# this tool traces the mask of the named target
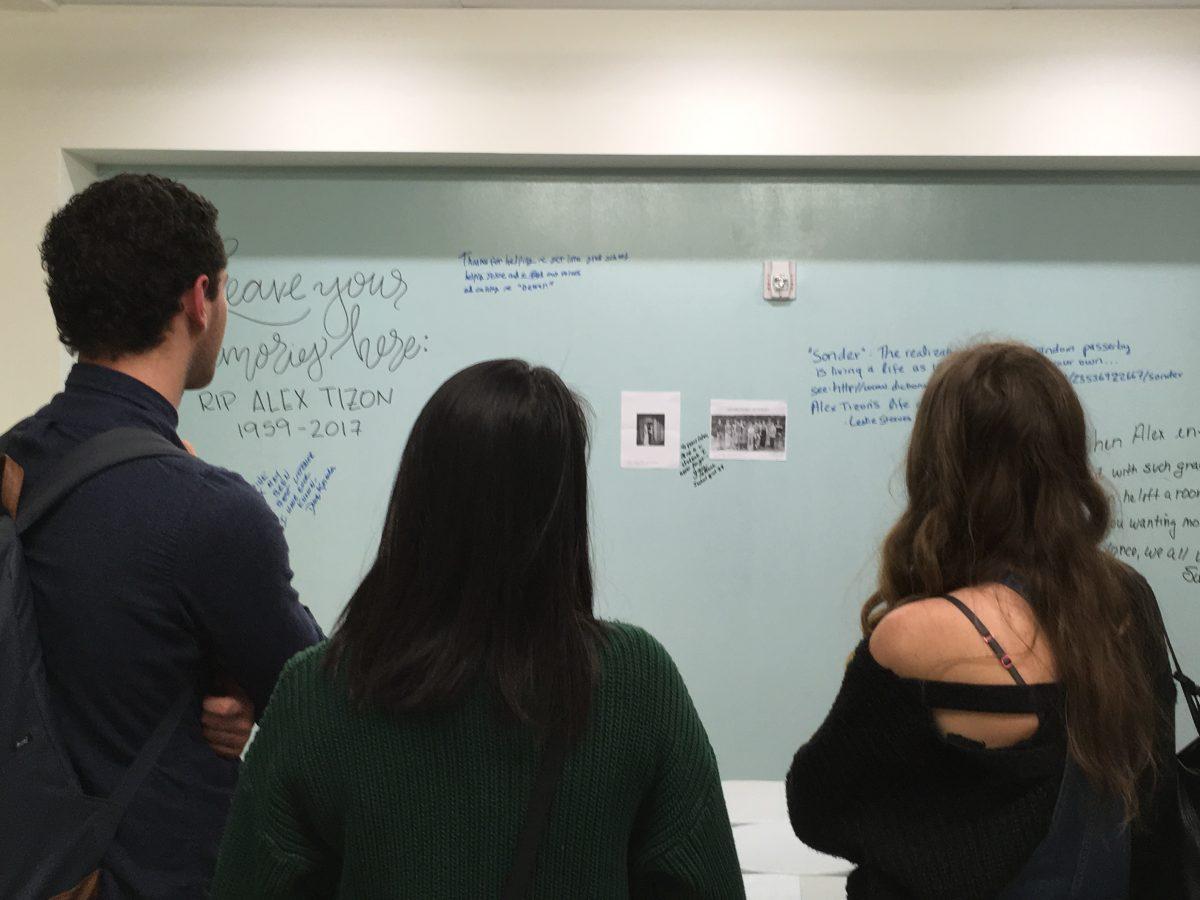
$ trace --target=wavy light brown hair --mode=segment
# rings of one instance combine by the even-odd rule
[[[885,613],[902,604],[967,586],[998,581],[1011,572],[1023,581],[1040,628],[1051,647],[1065,695],[1069,753],[1094,786],[1121,799],[1131,820],[1137,813],[1139,780],[1153,772],[1157,707],[1144,653],[1148,631],[1124,566],[1102,548],[1112,517],[1110,497],[1090,466],[1088,428],[1078,397],[1062,370],[1035,349],[1015,343],[984,343],[952,353],[937,366],[919,403],[906,460],[907,507],[883,542],[878,588],[862,608],[862,628],[868,637]]]

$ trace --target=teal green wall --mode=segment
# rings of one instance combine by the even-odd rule
[[[301,501],[286,524],[298,590],[329,628],[373,553],[387,495],[409,426],[426,398],[451,372],[480,359],[512,355],[553,366],[595,409],[591,472],[599,612],[646,626],[668,646],[686,677],[728,777],[778,778],[827,710],[856,637],[858,609],[872,583],[877,546],[904,496],[898,469],[913,409],[930,351],[987,334],[1058,348],[1055,358],[1076,377],[1102,446],[1095,460],[1107,473],[1133,463],[1137,473],[1114,480],[1124,525],[1114,538],[1151,579],[1190,658],[1200,659],[1200,537],[1200,492],[1200,410],[1200,179],[1097,177],[650,175],[194,169],[171,171],[220,207],[222,232],[239,243],[229,271],[239,283],[226,340],[226,361],[210,391],[185,398],[181,430],[206,457],[277,488],[286,473]],[[621,470],[617,418],[621,390],[680,390],[684,441],[706,433],[709,398],[779,399],[789,402],[788,459],[783,463],[729,462],[703,485],[673,470]],[[799,263],[799,297],[786,305],[762,301],[762,260],[793,259]],[[392,401],[363,411],[330,408],[353,395],[322,387],[381,393]],[[256,298],[251,279],[296,286],[283,300]],[[532,265],[464,266],[463,252],[477,258],[529,256]],[[294,365],[276,353],[256,370],[257,349],[278,334]],[[308,409],[255,412],[254,401],[297,404],[303,390]],[[905,372],[882,374],[882,345],[895,349]],[[1160,440],[1134,439],[1140,422],[1163,432]],[[496,294],[464,293],[482,283],[514,287]],[[832,351],[858,361],[818,363],[815,355]],[[356,316],[353,341],[332,352],[345,336],[347,316]],[[527,278],[487,280],[487,272],[515,271]],[[589,254],[628,256],[588,264]],[[339,436],[313,438],[314,424]],[[237,397],[219,409],[221,391]]]

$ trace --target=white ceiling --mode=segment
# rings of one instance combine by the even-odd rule
[[[0,9],[52,9],[68,5],[258,6],[313,7],[468,8],[713,10],[940,10],[1009,9],[1112,9],[1189,8],[1200,7],[1200,0],[0,0]]]

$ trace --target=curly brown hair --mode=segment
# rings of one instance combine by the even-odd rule
[[[174,180],[150,174],[121,174],[93,184],[75,196],[48,221],[40,249],[48,293],[62,344],[83,356],[111,359],[148,350],[161,343],[171,318],[179,311],[181,294],[201,275],[208,275],[210,300],[217,297],[219,274],[228,265],[224,245],[216,227],[217,211],[212,204]]]

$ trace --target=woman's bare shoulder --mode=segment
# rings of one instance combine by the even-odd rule
[[[953,633],[958,623],[952,621],[951,614],[962,620],[962,615],[941,597],[908,602],[888,612],[872,632],[868,649],[879,664],[905,678],[936,679],[943,668],[947,649],[947,635]]]
[[[903,677],[931,680],[956,680],[971,683],[1005,683],[1011,677],[998,664],[994,654],[962,612],[946,599],[935,597],[906,603],[892,610],[879,622],[870,639],[870,652],[877,662]],[[1026,678],[1031,681],[1052,680],[1053,666],[1046,640],[1040,639],[1036,618],[1026,602],[1011,591],[984,586],[955,591],[954,596],[975,613],[1017,663],[1027,669]]]

